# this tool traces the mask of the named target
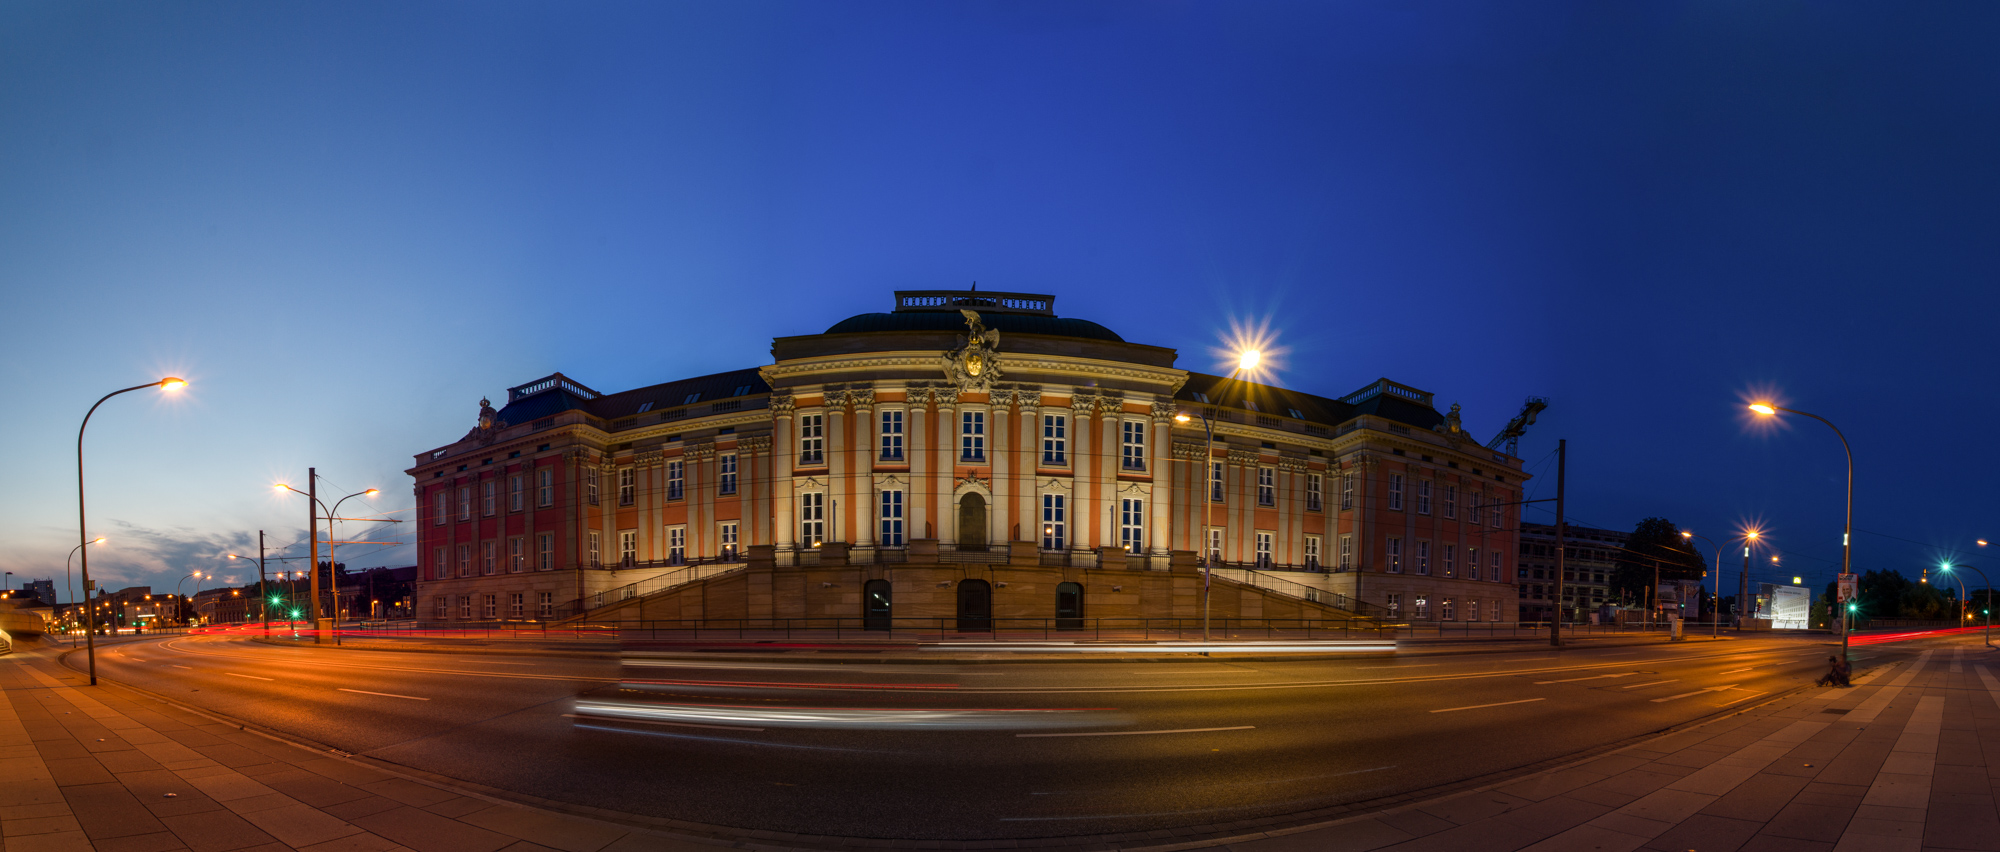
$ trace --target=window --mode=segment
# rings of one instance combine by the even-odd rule
[[[497,509],[497,501],[496,497],[497,483],[491,479],[481,482],[481,511],[482,515],[490,516],[495,514]]]
[[[517,473],[509,476],[509,511],[517,512],[523,510],[525,506],[525,476]]]
[[[625,530],[619,532],[619,564],[624,567],[631,567],[636,561],[636,530]]]
[[[824,464],[824,414],[809,414],[799,416],[800,437],[799,442],[800,449],[799,464],[804,465],[817,465]]]
[[[460,618],[464,620],[469,620],[473,617],[472,608],[472,600],[471,596],[467,595],[458,597],[460,613]]]
[[[447,550],[443,547],[434,547],[433,552],[432,568],[431,572],[433,579],[441,580],[449,578],[449,568]]]
[[[472,549],[470,544],[461,544],[457,546],[458,552],[458,576],[463,577],[471,576],[472,568]]]
[[[480,574],[485,575],[494,575],[497,571],[497,543],[493,541],[481,542],[481,563]]]
[[[1146,469],[1145,454],[1145,431],[1147,424],[1142,421],[1125,421],[1123,425],[1122,440],[1122,467],[1126,470],[1142,471]]]
[[[472,490],[469,485],[459,486],[459,520],[463,521],[471,519],[471,496]]]
[[[1399,474],[1388,474],[1388,509],[1399,511],[1403,509],[1403,476]]]
[[[735,453],[719,455],[719,462],[718,495],[734,495],[737,491],[738,457]]]
[[[1488,621],[1500,621],[1500,603],[1496,600],[1489,600],[1486,605]]]
[[[537,472],[537,507],[549,507],[553,505],[554,489],[554,471],[549,469],[542,469]]]
[[[634,505],[634,486],[635,472],[631,467],[617,469],[618,505],[623,506]]]
[[[1322,511],[1322,475],[1310,472],[1307,476],[1307,511]]]
[[[1306,535],[1304,539],[1304,559],[1307,569],[1316,569],[1320,566],[1321,558],[1321,537],[1317,535]]]
[[[589,505],[598,505],[600,484],[598,471],[594,469],[587,472],[585,479],[587,501]]]
[[[1067,415],[1043,415],[1042,463],[1049,465],[1066,465],[1066,437]]]
[[[1447,543],[1442,546],[1442,576],[1449,577],[1455,577],[1456,544]]]
[[[1354,503],[1353,499],[1354,493],[1354,478],[1352,474],[1341,474],[1341,496],[1340,509],[1345,510],[1352,510]]]
[[[667,559],[670,564],[684,564],[686,555],[686,526],[668,526],[666,530],[667,546]]]
[[[587,539],[587,555],[589,565],[594,568],[601,566],[601,554],[600,531],[589,531]]]
[[[1211,477],[1210,498],[1211,502],[1224,502],[1224,464],[1220,462],[1213,462],[1211,470]]]
[[[884,461],[903,461],[904,421],[904,410],[885,410],[881,412],[880,431],[880,458]]]
[[[1273,552],[1273,533],[1258,530],[1255,534],[1256,562],[1259,567],[1267,568],[1271,565]]]
[[[1388,610],[1392,613],[1396,613],[1400,611],[1402,594],[1394,593],[1386,595],[1386,605]]]
[[[739,521],[728,521],[718,524],[719,552],[723,561],[732,562],[737,558],[739,547],[738,535]]]
[[[1120,519],[1121,545],[1127,553],[1145,553],[1143,500],[1126,498],[1120,500]]]
[[[1398,538],[1388,538],[1385,543],[1388,562],[1388,573],[1402,573],[1403,569],[1402,562],[1402,540]]]
[[[1480,579],[1480,569],[1478,548],[1474,547],[1468,547],[1466,553],[1466,557],[1467,579],[1476,580]]]
[[[525,538],[519,537],[513,537],[508,540],[509,553],[508,566],[508,573],[520,573],[526,568]]]
[[[1414,598],[1413,617],[1417,620],[1428,620],[1429,616],[1429,604],[1428,597],[1424,595],[1419,595]]]
[[[1417,512],[1424,515],[1431,514],[1432,506],[1431,500],[1433,483],[1429,480],[1420,480],[1417,486],[1417,493],[1418,497]]]
[[[444,525],[448,519],[448,495],[442,489],[433,493],[433,513],[434,525]]]
[[[1066,495],[1045,493],[1042,497],[1042,549],[1047,550],[1063,550],[1066,546]]]
[[[1207,530],[1208,560],[1218,562],[1222,559],[1224,531],[1220,528],[1211,528]]]
[[[667,500],[679,500],[684,497],[685,475],[684,461],[679,460],[667,461]]]
[[[524,593],[520,593],[516,592],[509,595],[509,617],[517,619],[524,617]]]
[[[553,593],[547,591],[538,593],[538,616],[545,619],[554,617]]]
[[[1440,601],[1440,619],[1444,621],[1451,621],[1455,619],[1454,604],[1453,599],[1447,598]]]
[[[1447,484],[1443,490],[1443,517],[1449,519],[1455,519],[1458,488],[1454,485]]]
[[[537,564],[537,570],[554,570],[554,534],[549,532],[539,533],[538,540],[538,548],[539,556]]]
[[[825,494],[821,492],[808,492],[800,495],[800,545],[808,547],[816,546],[825,540]]]
[[[433,598],[433,618],[440,620],[444,620],[448,618],[449,614],[449,596],[440,595]]]
[[[961,413],[961,460],[971,462],[984,462],[984,412],[967,411]]]
[[[1468,494],[1469,504],[1468,519],[1469,523],[1476,525],[1480,524],[1482,519],[1482,504],[1481,497],[1476,494]]]
[[[1275,469],[1270,467],[1259,467],[1258,472],[1257,497],[1259,506],[1275,506]]]
[[[1490,563],[1494,576],[1496,580],[1503,580],[1504,577],[1501,571],[1502,567],[1502,555],[1497,549],[1490,552]]]
[[[1430,541],[1417,541],[1416,546],[1416,574],[1421,575],[1429,575],[1431,570],[1430,559]]]
[[[1353,534],[1342,534],[1339,539],[1339,549],[1337,566],[1339,571],[1348,571],[1353,569]]]
[[[904,545],[904,492],[900,490],[885,490],[880,493],[879,518],[879,545],[886,547],[900,547]]]
[[[493,594],[486,594],[482,596],[482,618],[490,620],[497,618],[497,595]]]

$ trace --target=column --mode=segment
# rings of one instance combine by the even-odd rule
[[[1069,549],[1077,553],[1087,553],[1090,546],[1088,540],[1090,525],[1102,510],[1095,477],[1104,460],[1093,448],[1091,439],[1093,432],[1092,415],[1096,406],[1096,397],[1085,395],[1082,389],[1074,389],[1070,402],[1069,462],[1072,473],[1068,511]]]
[[[874,463],[878,456],[877,436],[878,430],[874,415],[875,392],[871,387],[849,390],[848,399],[854,410],[852,434],[852,461],[845,490],[852,495],[852,507],[849,512],[853,533],[850,539],[857,547],[871,548],[876,545],[878,498],[874,489],[872,474]]]
[[[959,391],[955,388],[940,388],[933,391],[937,413],[936,431],[937,435],[936,464],[929,490],[933,496],[937,539],[956,545],[956,507],[953,497],[956,461],[959,453],[959,432],[958,403]]]
[[[828,525],[825,540],[852,542],[853,526],[844,513],[851,512],[853,500],[847,477],[852,451],[847,423],[847,393],[843,391],[827,391],[823,400],[823,409],[826,415],[827,500],[834,505],[826,506]]]
[[[1011,497],[1015,491],[1009,478],[1014,467],[1017,449],[1014,445],[1014,430],[1009,416],[1015,393],[1010,390],[995,390],[990,393],[986,417],[987,422],[992,493],[988,508],[990,537],[988,546],[1004,552],[1008,541],[1012,541],[1015,519],[1011,515]]]
[[[796,525],[792,479],[798,449],[794,422],[795,398],[790,392],[774,392],[770,399],[770,409],[774,419],[771,452],[771,492],[773,525],[772,540],[778,551],[796,548]]]
[[[1147,548],[1151,555],[1165,557],[1170,549],[1171,502],[1177,490],[1172,487],[1172,467],[1176,466],[1171,445],[1171,430],[1173,406],[1169,399],[1152,403],[1148,425],[1148,471],[1154,485],[1149,496]]]
[[[1041,396],[1039,391],[1025,390],[1016,392],[1015,400],[1019,426],[1017,439],[1021,447],[1019,483],[1014,492],[1016,522],[1020,524],[1022,540],[1040,542],[1039,502],[1038,498],[1041,425]]]
[[[906,418],[905,451],[909,466],[909,487],[906,497],[905,509],[907,518],[906,539],[933,537],[935,532],[927,533],[925,528],[932,522],[931,495],[934,489],[928,476],[931,465],[932,441],[928,431],[935,423],[928,410],[932,392],[928,388],[910,387],[906,394],[907,409]]]

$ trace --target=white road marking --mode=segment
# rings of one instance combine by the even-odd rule
[[[1532,698],[1521,700],[1443,709],[1428,711],[1432,714],[1511,705],[1535,702],[1547,700],[1544,698]]]
[[[1024,733],[1014,735],[1018,738],[1088,737],[1093,736],[1113,736],[1169,734],[1242,730],[1254,729],[1255,726],[1239,726],[1145,731],[1081,732],[1055,733]]]
[[[1749,668],[1738,669],[1719,673],[1720,675],[1724,675],[1744,672],[1753,670],[1756,667],[1747,667]]]
[[[1402,664],[1400,665],[1366,666],[1360,668],[1394,668],[1417,667],[1435,667],[1443,664]]]
[[[1759,692],[1754,692],[1749,695],[1713,706],[1724,707],[1762,695],[1769,693],[1760,690]]]
[[[758,727],[715,725],[642,719],[604,719],[597,717],[582,716],[575,714],[562,714],[563,718],[584,719],[589,719],[593,721],[610,721],[681,727],[761,732],[766,729]]]
[[[1638,672],[1626,672],[1628,673],[1600,675],[1547,681],[1534,682],[1534,685],[1544,685],[1558,683],[1565,683],[1599,679],[1619,678],[1626,677],[1638,674]]]
[[[175,664],[171,664],[175,667],[186,669],[191,669],[191,667]]]
[[[1678,678],[1640,684],[1627,685],[1619,688],[1623,689],[1628,689],[1639,688],[1669,683],[1678,682]]]
[[[432,699],[426,698],[395,694],[375,692],[343,688],[338,688],[338,691],[387,697],[391,697],[410,700],[428,701]]]
[[[263,677],[240,674],[232,672],[224,672],[225,675],[248,679],[254,679],[262,681],[272,681],[272,678]]]
[[[1723,686],[1714,687],[1662,698],[1652,699],[1652,703],[1660,703],[1710,692],[1714,692],[1734,689],[1737,685],[1732,684]]]

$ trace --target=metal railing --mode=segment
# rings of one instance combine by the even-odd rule
[[[1257,569],[1224,564],[1211,568],[1215,576],[1291,597],[1321,604],[1369,618],[1392,619],[1395,614],[1386,608],[1343,594],[1306,585]]]
[[[696,560],[691,563],[649,563],[621,568],[620,570],[637,570],[643,568],[669,566],[669,570],[655,576],[569,601],[555,609],[563,617],[579,615],[601,607],[645,596],[697,581],[745,569],[748,564],[733,556],[714,559]]]

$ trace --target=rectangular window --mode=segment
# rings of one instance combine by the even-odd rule
[[[497,543],[493,541],[481,542],[481,567],[480,571],[482,575],[494,575],[497,571]]]
[[[1400,593],[1394,593],[1386,595],[1386,605],[1388,610],[1393,614],[1399,612],[1401,607],[1402,597]]]
[[[1310,472],[1307,476],[1307,511],[1322,511],[1322,475]]]
[[[820,465],[825,463],[824,454],[824,414],[819,414],[799,415],[799,464],[804,465]]]
[[[1275,469],[1270,467],[1259,467],[1258,472],[1257,497],[1259,506],[1275,506]]]
[[[1413,618],[1417,620],[1429,620],[1429,601],[1427,595],[1419,595],[1414,598]]]
[[[1432,505],[1431,500],[1433,483],[1429,480],[1420,480],[1417,486],[1418,501],[1417,512],[1423,515],[1431,514]]]
[[[1142,421],[1125,421],[1123,425],[1122,440],[1122,465],[1125,470],[1141,471],[1146,469],[1145,452],[1145,431],[1147,424]]]
[[[1502,569],[1502,554],[1497,548],[1490,553],[1490,564],[1496,580],[1503,580]]]
[[[633,506],[635,489],[635,471],[629,467],[617,469],[618,506]]]
[[[587,538],[587,555],[588,563],[592,568],[601,567],[601,534],[597,531],[589,531]]]
[[[686,557],[686,526],[671,526],[666,528],[667,546],[667,559],[670,564],[684,564]]]
[[[738,538],[739,522],[735,521],[719,522],[718,529],[719,552],[724,562],[732,562],[736,560],[740,545]]]
[[[1121,546],[1129,553],[1145,553],[1144,528],[1144,501],[1139,499],[1120,499],[1120,514]]]
[[[436,620],[446,620],[449,616],[449,596],[440,595],[433,598],[433,615]]]
[[[1455,619],[1454,602],[1452,598],[1445,598],[1440,601],[1440,618],[1444,621],[1451,621]]]
[[[884,461],[903,461],[904,423],[905,412],[901,410],[885,410],[881,413],[880,430],[880,458]]]
[[[537,563],[538,570],[554,570],[554,533],[545,532],[538,535],[538,549],[539,555]]]
[[[1388,538],[1385,543],[1388,564],[1387,569],[1389,573],[1403,573],[1402,556],[1402,540],[1398,538]]]
[[[984,412],[967,411],[961,413],[961,461],[984,462],[984,427],[985,423]]]
[[[1222,559],[1223,547],[1223,539],[1224,531],[1220,528],[1209,528],[1207,532],[1207,545],[1208,559],[1213,562],[1218,562]]]
[[[800,495],[800,545],[807,547],[817,546],[825,539],[825,494],[821,492],[809,492]]]
[[[458,576],[463,577],[471,576],[472,568],[472,548],[470,544],[461,544],[457,546],[458,564]]]
[[[1430,557],[1430,541],[1417,541],[1416,546],[1416,574],[1421,575],[1429,575],[1431,570]]]
[[[1042,463],[1046,465],[1066,465],[1066,437],[1067,415],[1043,415]]]
[[[554,617],[553,592],[538,592],[538,613],[540,617],[545,619]]]
[[[1317,535],[1306,535],[1304,539],[1304,557],[1306,568],[1314,570],[1318,569],[1321,561],[1321,537]]]
[[[1042,549],[1047,550],[1061,550],[1066,548],[1066,495],[1044,493],[1042,497]]]
[[[526,567],[525,539],[521,537],[513,537],[508,540],[509,553],[508,558],[508,573],[521,573]]]
[[[458,597],[461,620],[469,620],[473,617],[472,606],[472,597],[468,595]]]
[[[599,471],[592,469],[586,473],[585,477],[587,501],[589,505],[598,505],[600,501],[600,478]]]
[[[667,500],[679,500],[684,498],[685,476],[685,469],[684,462],[680,460],[667,461]]]
[[[468,485],[461,485],[459,489],[459,520],[463,521],[471,519],[472,503],[472,488]]]
[[[625,530],[619,532],[619,562],[621,566],[630,567],[636,563],[636,530]]]
[[[1456,545],[1448,543],[1442,546],[1442,576],[1449,577],[1456,577],[1455,570]]]
[[[1353,534],[1342,534],[1339,539],[1339,549],[1337,566],[1339,571],[1349,571],[1353,569]]]
[[[1443,517],[1449,519],[1455,519],[1458,488],[1454,485],[1447,484],[1444,488],[1443,495]]]
[[[1399,474],[1388,474],[1388,509],[1399,511],[1403,509],[1403,476]]]
[[[879,545],[886,547],[900,547],[904,545],[904,492],[900,490],[885,490],[880,493],[879,516]]]
[[[553,506],[554,499],[554,471],[550,469],[542,469],[537,471],[537,506],[545,508]]]
[[[1478,548],[1474,547],[1468,547],[1466,555],[1467,578],[1473,580],[1479,580],[1481,572]]]
[[[1224,463],[1216,462],[1211,465],[1210,496],[1211,502],[1224,502]]]
[[[733,453],[719,455],[718,495],[733,495],[737,493],[738,461],[738,456]]]
[[[482,515],[490,516],[495,514],[497,509],[497,501],[496,497],[497,483],[491,479],[481,482],[481,509]]]
[[[441,489],[433,493],[433,518],[434,525],[442,525],[448,522],[448,494]]]
[[[497,595],[493,594],[486,594],[482,596],[482,618],[489,620],[497,619]]]
[[[443,547],[434,547],[431,574],[434,580],[448,579],[450,570],[448,562],[447,550]]]
[[[522,511],[525,507],[525,477],[521,474],[516,473],[509,476],[509,510],[515,512]]]
[[[1489,600],[1487,603],[1487,620],[1496,622],[1500,620],[1500,602],[1496,600]]]
[[[1271,565],[1273,554],[1273,533],[1258,530],[1255,534],[1256,559],[1257,565],[1261,568],[1267,568]]]
[[[1341,499],[1340,506],[1341,510],[1352,510],[1354,506],[1354,478],[1352,474],[1341,474]]]
[[[509,594],[509,617],[516,619],[523,618],[525,614],[524,609],[524,593],[517,593]]]

